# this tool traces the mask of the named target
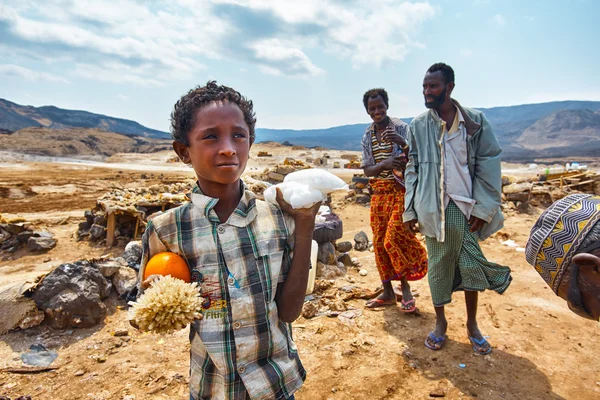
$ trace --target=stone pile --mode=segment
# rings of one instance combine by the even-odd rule
[[[45,231],[38,231],[34,230],[31,224],[25,222],[15,223],[0,223],[0,251],[3,252],[13,253],[20,249],[25,247],[31,251],[43,252],[51,249],[56,246],[57,241],[52,233]]]
[[[95,208],[84,213],[85,221],[80,223],[76,234],[77,240],[83,240],[100,241],[109,237],[125,241],[137,238],[143,233],[149,216],[157,212],[161,212],[178,206],[188,201],[195,181],[190,181],[165,185],[158,184],[145,188],[137,188],[117,189],[105,194],[98,199]]]
[[[567,172],[549,177],[545,175],[541,175],[536,178],[517,177],[505,176],[502,177],[502,195],[503,205],[505,209],[509,209],[514,208],[521,212],[527,211],[530,206],[536,206],[547,207],[554,202],[572,193],[586,193],[600,195],[600,174],[589,171],[582,172]]]
[[[23,315],[12,315],[11,326],[2,326],[3,330],[27,329],[40,324],[45,320],[55,329],[84,328],[93,326],[104,321],[107,314],[107,308],[104,302],[113,291],[116,296],[130,300],[134,299],[137,292],[137,271],[141,258],[141,242],[130,242],[121,258],[106,257],[90,260],[80,260],[60,265],[25,291],[19,289],[18,296],[6,296],[4,292],[0,292],[0,309],[18,311]],[[21,306],[28,302],[32,304],[29,308]]]
[[[357,251],[366,251],[372,249],[372,244],[365,233],[361,231],[354,238],[354,245],[351,241],[335,242],[335,237],[341,237],[338,230],[332,229],[328,232],[319,232],[323,228],[316,227],[313,238],[319,242],[319,247],[315,286],[312,294],[304,305],[302,313],[303,317],[308,319],[320,315],[326,315],[330,317],[337,317],[345,323],[350,323],[355,318],[362,314],[362,310],[353,309],[345,303],[353,299],[371,299],[378,294],[374,291],[353,285],[354,279],[350,276],[345,277],[348,284],[338,287],[334,285],[336,279],[344,277],[348,268],[354,268],[364,276],[366,272],[356,258],[351,258],[349,251],[353,249]],[[336,228],[342,226],[336,224]]]
[[[273,184],[281,183],[288,174],[299,170],[311,168],[310,165],[302,161],[291,158],[286,158],[282,164],[278,164],[271,168],[264,171],[263,175],[259,177],[259,179]]]
[[[345,197],[345,201],[350,202],[354,202],[358,204],[369,205],[371,196],[371,189],[369,183],[369,179],[362,174],[355,174],[349,187],[350,191],[348,193]]]

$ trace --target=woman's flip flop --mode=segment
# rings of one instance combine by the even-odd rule
[[[384,300],[377,298],[375,298],[365,303],[365,307],[368,308],[376,308],[390,306],[396,305],[398,303],[394,300]]]
[[[447,337],[448,336],[444,335],[440,337],[436,337],[434,333],[430,332],[427,337],[424,344],[428,348],[432,350],[437,351],[441,349],[444,345]]]
[[[415,311],[416,311],[416,302],[414,298],[412,299],[407,301],[401,300],[401,311],[407,313],[411,313]]]

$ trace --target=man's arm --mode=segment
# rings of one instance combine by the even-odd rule
[[[482,116],[480,137],[475,150],[475,157],[473,183],[473,198],[476,202],[472,211],[471,215],[489,223],[497,212],[501,204],[501,149],[489,123],[483,114]]]

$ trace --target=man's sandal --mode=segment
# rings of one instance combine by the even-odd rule
[[[489,343],[484,336],[481,340],[477,339],[469,335],[468,336],[468,337],[471,343],[473,349],[475,353],[481,355],[485,355],[491,353],[492,349],[491,345]]]
[[[436,337],[432,330],[428,335],[424,343],[426,347],[432,350],[437,351],[441,349],[444,345],[447,337],[448,336],[444,335],[440,337]]]

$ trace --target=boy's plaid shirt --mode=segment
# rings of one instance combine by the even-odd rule
[[[190,393],[192,399],[286,399],[301,387],[306,375],[291,335],[291,326],[280,321],[275,300],[277,285],[285,280],[290,267],[293,242],[294,221],[274,205],[259,200],[242,185],[244,193],[236,209],[225,223],[221,223],[213,209],[218,200],[202,194],[196,184],[190,202],[156,217],[149,222],[143,237],[143,254],[140,272],[140,282],[147,262],[155,253],[169,251],[179,254],[187,260],[193,280],[198,283],[206,300],[203,312],[204,318],[192,324],[190,330],[191,353],[190,370]]]

